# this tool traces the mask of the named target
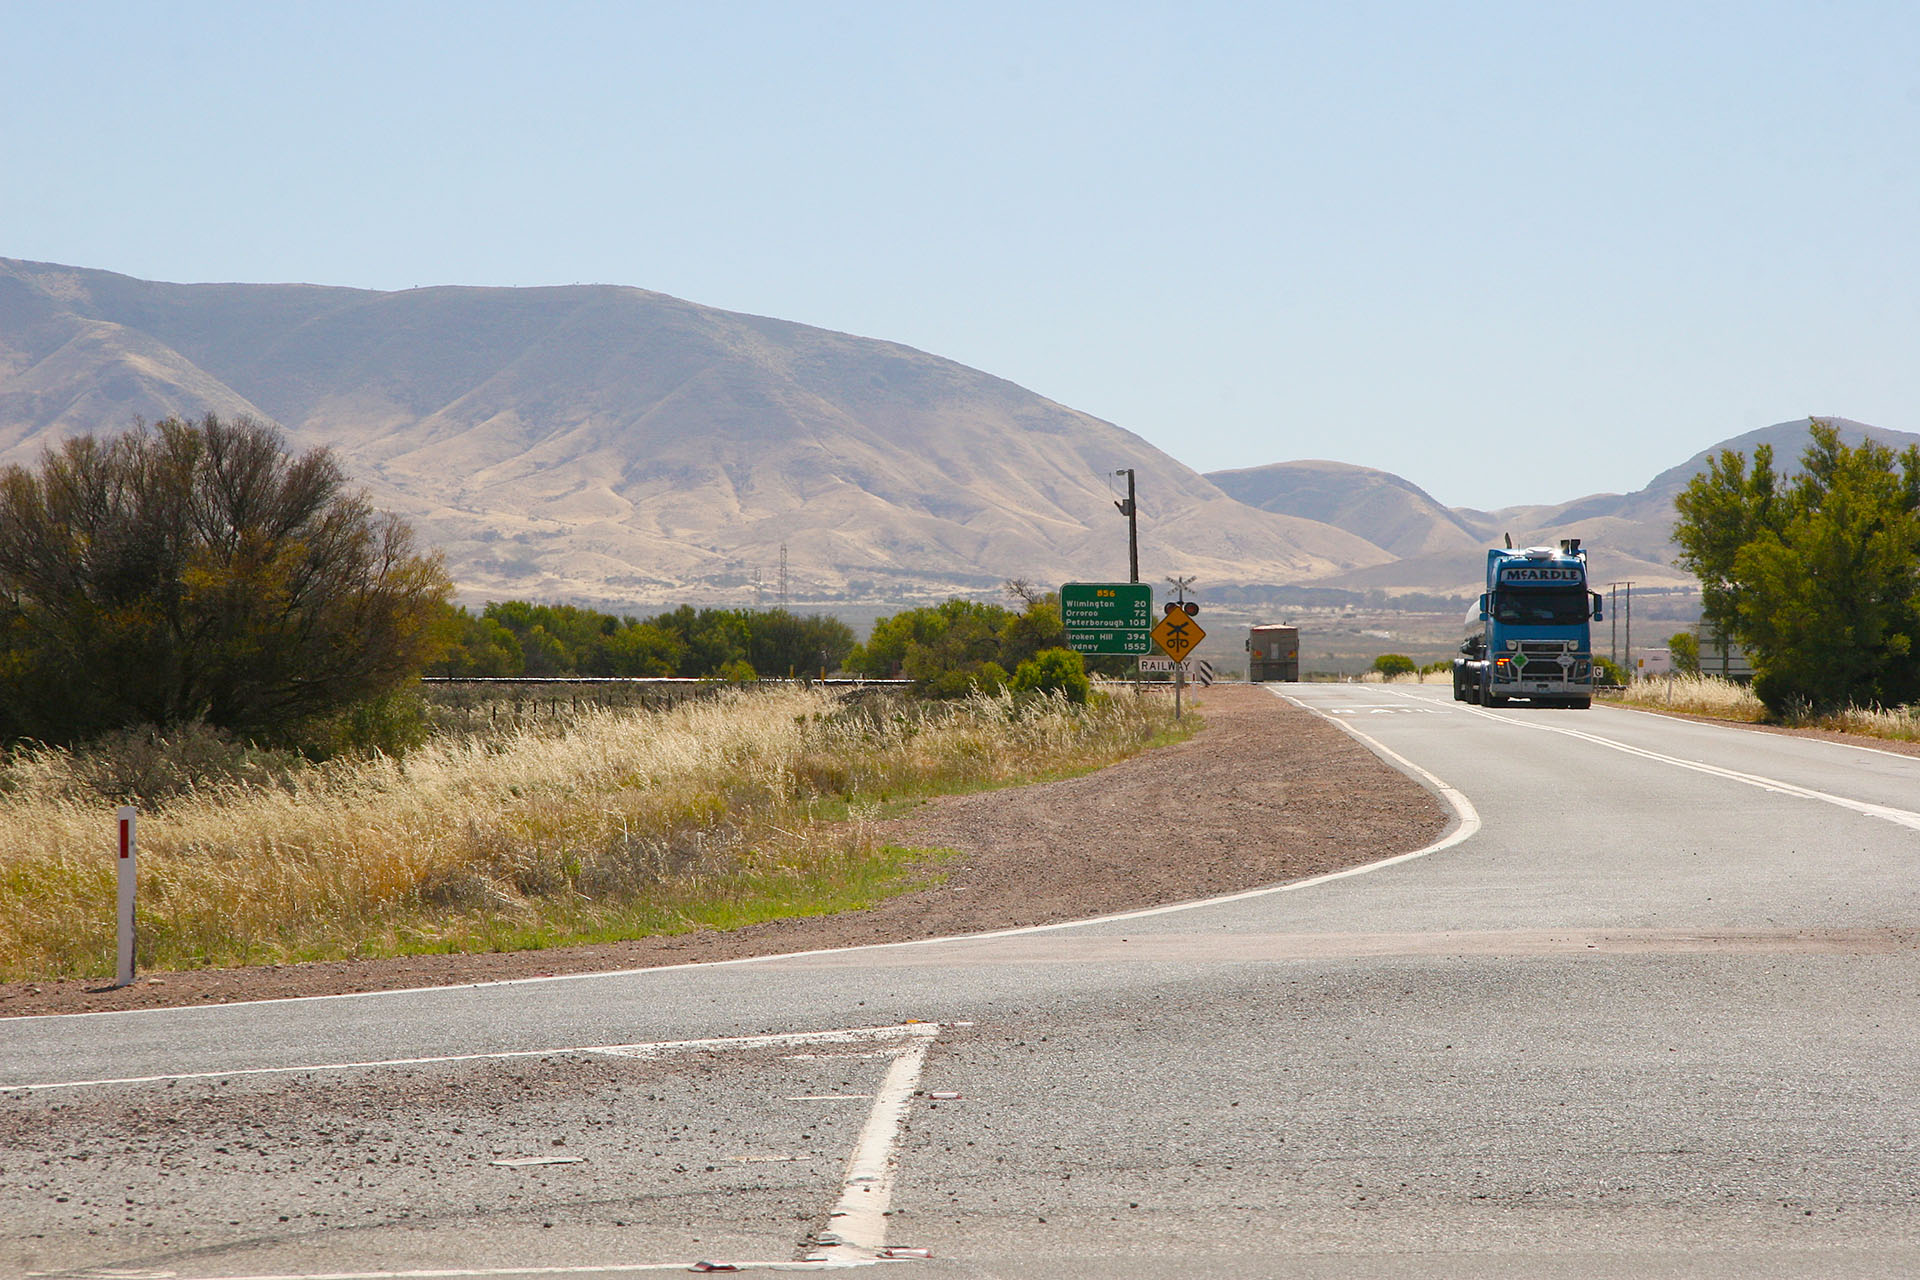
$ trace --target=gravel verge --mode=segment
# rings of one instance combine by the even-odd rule
[[[934,937],[1048,923],[1190,900],[1293,881],[1413,850],[1439,837],[1449,816],[1431,795],[1334,726],[1256,686],[1215,686],[1197,699],[1206,726],[1189,741],[1154,750],[1082,777],[931,801],[884,825],[884,840],[958,851],[939,866],[942,882],[857,912],[777,921],[726,932],[710,931],[549,950],[160,972],[121,989],[85,981],[0,984],[0,1018],[350,993],[702,962]]]

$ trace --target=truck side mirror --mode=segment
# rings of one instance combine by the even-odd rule
[[[1597,592],[1589,592],[1592,603],[1592,620],[1597,621],[1603,621],[1602,596]]]
[[[1479,619],[1483,621],[1487,619],[1488,615],[1488,595],[1484,593],[1479,596],[1478,608],[1479,614]]]

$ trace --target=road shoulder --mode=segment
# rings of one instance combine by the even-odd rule
[[[884,840],[957,851],[939,864],[940,883],[857,912],[784,920],[727,932],[710,931],[540,951],[160,972],[122,990],[80,981],[0,984],[0,1017],[205,1004],[447,985],[725,960],[1045,924],[1214,896],[1303,879],[1417,849],[1439,837],[1450,817],[1429,793],[1334,726],[1256,686],[1216,686],[1200,698],[1206,727],[1192,738],[1081,777],[937,800],[885,825]]]

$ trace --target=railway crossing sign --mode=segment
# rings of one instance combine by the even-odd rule
[[[1177,609],[1164,614],[1151,631],[1152,640],[1160,649],[1177,662],[1183,662],[1205,636],[1205,632],[1194,617],[1182,610]]]

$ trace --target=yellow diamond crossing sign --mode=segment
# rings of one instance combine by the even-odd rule
[[[1166,613],[1152,629],[1151,636],[1159,648],[1177,662],[1184,661],[1206,634],[1194,618],[1182,610]]]

